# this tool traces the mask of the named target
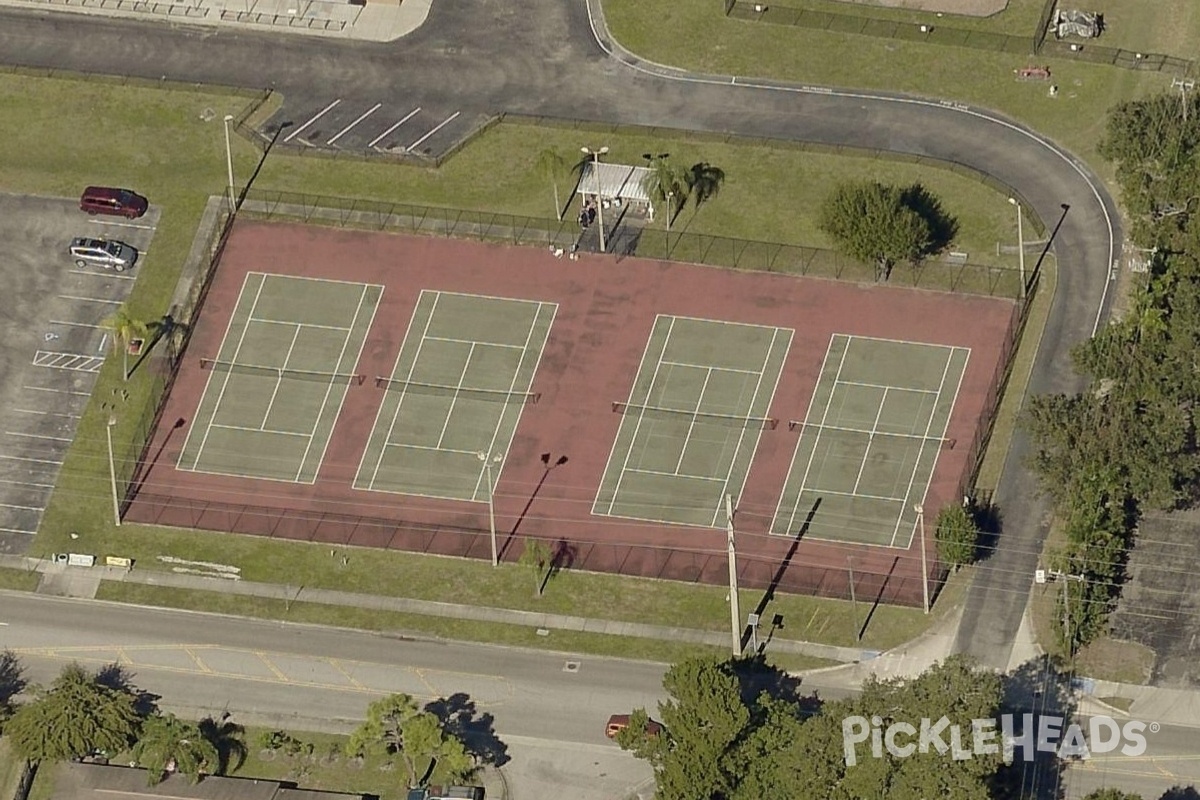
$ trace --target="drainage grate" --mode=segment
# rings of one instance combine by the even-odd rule
[[[580,662],[574,661],[567,661],[564,666],[563,671],[570,673],[578,673],[580,666]]]

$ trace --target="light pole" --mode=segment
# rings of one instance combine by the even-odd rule
[[[727,534],[729,586],[732,638],[732,651],[735,656],[740,655],[742,651],[742,646],[740,620],[740,607],[739,603],[733,518],[732,500],[730,495],[726,495],[725,502],[727,514]]]
[[[673,190],[666,193],[667,199],[667,203],[668,213],[666,223],[667,232],[670,232],[672,220],[672,215],[673,207],[672,205],[674,194]]]
[[[1017,214],[1018,234],[1019,264],[1020,288],[1020,298],[1024,298],[1026,290],[1025,267],[1025,257],[1023,235],[1023,225],[1022,208],[1020,203],[1015,197],[1009,197],[1008,202],[1016,207]]]
[[[234,188],[234,181],[229,124],[234,119],[233,115],[225,114],[224,120],[225,154],[226,153],[228,192],[231,213],[236,210],[236,202]]]
[[[476,452],[477,458],[483,463],[488,483],[488,498],[489,524],[492,567],[498,566],[498,556],[494,504],[494,489],[493,466],[499,464],[503,458],[499,455],[487,454],[483,452]]]
[[[117,528],[121,526],[120,510],[115,469],[115,463],[112,439],[112,428],[116,425],[117,420],[115,415],[110,414],[106,427],[106,434],[111,491],[113,507],[114,523]]]
[[[924,515],[924,509],[922,504],[918,504],[914,506],[917,517],[919,533],[922,574],[923,602],[923,608],[925,615],[929,614],[930,608],[928,576],[926,554],[925,536]]]
[[[606,145],[596,150],[586,147],[581,147],[581,152],[591,157],[593,165],[593,175],[596,186],[596,194],[599,235],[600,253],[606,252],[605,232],[602,209],[603,205],[601,194],[601,184],[598,170],[599,158],[610,150]]]

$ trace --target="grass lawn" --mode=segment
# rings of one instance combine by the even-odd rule
[[[1067,146],[1104,175],[1111,171],[1095,156],[1096,143],[1102,133],[1107,110],[1118,101],[1170,87],[1170,76],[1071,61],[1037,58],[1038,65],[1050,65],[1060,95],[1051,99],[1044,84],[1019,82],[1014,79],[1012,70],[1032,63],[1029,56],[835,33],[726,18],[711,0],[604,0],[605,17],[613,34],[626,48],[650,60],[705,72],[770,78],[833,86],[902,91],[973,104],[1003,112]],[[1169,31],[1169,23],[1155,22],[1156,30]],[[1159,15],[1146,13],[1147,25]]]
[[[1005,35],[1022,36],[1031,40],[1040,19],[1044,4],[1043,0],[1009,0],[1004,10],[989,16],[975,16],[955,14],[940,14],[912,9],[888,7],[861,2],[842,2],[838,0],[784,0],[769,6],[878,19],[982,31]]]
[[[1165,54],[1190,59],[1196,59],[1196,43],[1200,36],[1200,5],[1193,0],[1158,0],[1151,6],[1142,0],[1106,0],[1102,5],[1105,24],[1105,31],[1095,42],[1100,45],[1136,51]]]
[[[34,591],[37,587],[40,580],[40,574],[19,569],[5,568],[0,568],[0,589],[23,591]]]
[[[201,117],[210,108],[216,120],[245,106],[247,98],[221,94],[131,87],[0,74],[0,101],[12,122],[12,133],[0,145],[0,185],[8,191],[71,196],[86,182],[133,185],[165,208],[162,221],[129,302],[132,313],[152,320],[165,311],[207,196],[221,193],[224,175],[222,127]],[[494,571],[482,564],[393,553],[354,553],[347,568],[336,568],[325,547],[134,526],[112,527],[103,500],[107,493],[104,417],[91,407],[82,421],[33,550],[43,555],[65,548],[74,532],[91,553],[136,557],[141,568],[156,568],[156,554],[236,564],[247,578],[371,593],[399,592],[428,599],[572,613],[600,607],[612,618],[724,630],[727,612],[722,589],[579,574],[563,575],[540,602],[531,599],[527,574],[516,568]],[[1011,210],[1003,198],[972,179],[923,166],[697,141],[668,142],[636,135],[611,137],[612,159],[636,162],[647,148],[668,149],[683,165],[702,158],[722,167],[729,176],[720,196],[692,218],[687,210],[680,221],[695,231],[825,245],[811,217],[820,197],[836,180],[870,176],[902,183],[923,181],[961,221],[957,247],[983,254],[1012,237]],[[552,210],[551,186],[533,170],[533,160],[545,146],[574,152],[579,134],[563,129],[501,125],[436,171],[405,166],[273,156],[259,179],[260,188],[485,209],[546,217]],[[788,620],[782,636],[855,645],[848,603],[781,596],[769,610]],[[924,628],[923,616],[911,609],[881,608],[861,645],[881,650],[904,641]],[[118,454],[126,451],[154,389],[148,370],[124,385],[131,396],[115,430]],[[259,154],[248,142],[237,142],[235,171],[248,175]],[[117,369],[110,363],[100,375],[95,396],[108,396],[121,384]],[[91,147],[79,149],[74,133],[81,123],[98,132]],[[63,107],[77,108],[85,117],[66,121],[57,111]],[[495,181],[478,182],[479,172],[503,168]],[[440,580],[427,580],[429,569],[437,568]],[[748,594],[744,606],[758,602]]]

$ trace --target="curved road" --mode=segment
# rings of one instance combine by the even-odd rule
[[[0,62],[253,87],[272,85],[286,97],[338,97],[365,105],[380,102],[460,109],[475,114],[509,111],[858,146],[962,162],[998,178],[1018,191],[1051,227],[1070,205],[1056,241],[1060,283],[1031,384],[1035,392],[1076,390],[1069,348],[1091,334],[1104,313],[1110,271],[1120,240],[1114,203],[1080,164],[1028,130],[979,109],[895,95],[835,91],[719,77],[705,78],[649,66],[624,53],[614,57],[603,26],[580,0],[437,0],[424,26],[397,42],[377,44],[259,33],[8,10],[0,11]],[[1044,533],[1047,510],[1030,475],[1020,465],[1028,444],[1018,433],[996,501],[1005,520],[997,551],[980,572],[970,594],[958,647],[994,667],[1006,668]]]

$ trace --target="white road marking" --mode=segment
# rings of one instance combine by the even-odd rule
[[[382,104],[378,102],[376,105],[361,115],[347,126],[340,131],[327,141],[325,145],[332,145],[344,135],[380,108]]]
[[[289,142],[301,133],[311,125],[339,104],[341,103],[341,98],[335,100],[319,112],[304,123],[289,135],[284,138],[285,143]]]
[[[409,145],[407,149],[411,150],[417,147],[440,130],[442,128],[459,116],[461,112],[456,112],[442,122],[440,123],[411,145]]]
[[[373,140],[368,143],[368,147],[375,147],[381,141],[414,116],[421,111],[421,107],[417,107],[400,120],[394,124]]]

